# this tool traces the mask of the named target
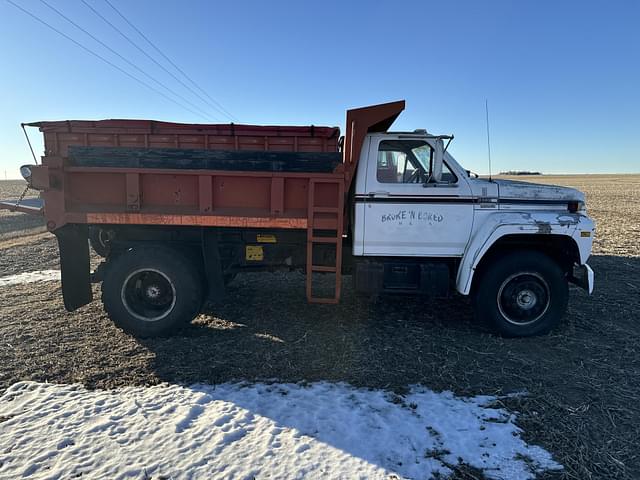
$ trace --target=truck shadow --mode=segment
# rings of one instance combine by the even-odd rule
[[[457,296],[444,300],[391,296],[372,301],[356,299],[346,277],[343,300],[339,305],[308,305],[304,297],[304,277],[296,274],[248,274],[237,279],[229,289],[226,301],[202,315],[180,335],[169,339],[141,341],[156,355],[153,363],[154,373],[160,380],[187,384],[196,382],[215,383],[237,380],[262,381],[273,379],[289,382],[308,381],[343,381],[358,386],[401,390],[412,384],[422,383],[436,389],[468,394],[528,390],[536,379],[545,379],[565,363],[568,369],[583,359],[602,355],[603,350],[638,333],[640,327],[626,319],[638,305],[640,260],[632,257],[598,256],[591,260],[597,275],[597,290],[591,298],[577,288],[572,288],[569,312],[561,327],[547,336],[524,339],[504,339],[494,335],[483,325],[474,322],[470,300]]]

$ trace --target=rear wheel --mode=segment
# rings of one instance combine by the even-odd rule
[[[566,277],[559,265],[546,255],[533,251],[521,251],[508,254],[492,263],[479,278],[474,300],[476,315],[495,329],[500,334],[510,337],[524,337],[547,333],[558,324],[566,311],[568,300],[568,285]]]
[[[203,300],[203,282],[193,262],[179,252],[162,247],[136,247],[116,256],[108,262],[102,287],[102,300],[107,313],[114,323],[127,332],[140,337],[164,336],[172,333],[188,324],[200,311]]]

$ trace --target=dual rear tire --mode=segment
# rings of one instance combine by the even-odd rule
[[[204,291],[204,280],[192,260],[178,251],[159,246],[148,246],[140,248],[132,248],[109,259],[102,287],[102,299],[105,310],[114,323],[128,333],[138,337],[168,336],[184,327],[199,314],[203,303]]]

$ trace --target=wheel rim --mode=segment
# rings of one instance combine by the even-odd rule
[[[551,298],[549,286],[542,276],[534,272],[520,272],[508,277],[501,285],[497,297],[497,302],[499,310],[503,317],[510,323],[520,326],[529,325],[539,320],[547,311],[549,307]]]
[[[129,314],[145,322],[154,322],[165,318],[174,308],[176,301],[176,292],[174,284],[163,272],[153,269],[139,269],[128,275],[122,286],[121,295],[122,302]]]

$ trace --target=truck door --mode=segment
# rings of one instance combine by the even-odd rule
[[[465,178],[456,174],[444,163],[440,182],[436,183],[431,179],[436,142],[429,139],[388,135],[370,138],[364,194],[356,195],[356,202],[365,204],[359,210],[363,216],[363,254],[368,255],[393,256],[434,256],[441,257],[462,256],[472,230],[474,210],[471,189]]]

